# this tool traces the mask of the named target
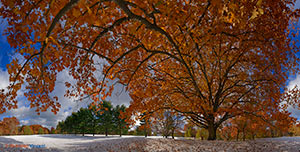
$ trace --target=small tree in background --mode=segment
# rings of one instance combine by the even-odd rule
[[[56,133],[58,133],[63,134],[65,130],[64,131],[65,125],[64,121],[59,121],[57,125],[55,131],[56,129]]]
[[[200,128],[197,129],[196,138],[200,139],[199,138],[202,140],[206,139],[208,137],[208,133],[206,129]]]
[[[28,126],[24,126],[24,135],[32,135],[33,133],[32,129]]]
[[[298,124],[296,125],[295,123],[293,126],[289,128],[289,136],[300,136],[300,125]]]
[[[155,132],[159,134],[160,134],[166,138],[168,138],[168,136],[172,136],[173,140],[174,138],[175,130],[179,128],[183,123],[183,116],[178,113],[170,111],[169,112],[168,110],[163,113],[157,113],[153,114],[153,122],[152,127],[154,131]]]
[[[98,119],[97,114],[96,107],[92,105],[90,105],[88,106],[90,118],[91,119],[89,124],[90,126],[89,131],[90,129],[90,133],[91,131],[93,135],[94,136],[99,127],[98,124]]]
[[[79,126],[78,125],[79,123],[78,118],[78,114],[74,112],[73,112],[71,116],[68,116],[64,122],[62,124],[62,128],[63,132],[71,133],[75,133],[75,135],[77,134],[79,130]]]
[[[51,126],[50,133],[51,134],[55,134],[56,132],[56,130],[52,127]]]
[[[146,137],[150,134],[151,134],[151,126],[149,120],[150,122],[148,115],[144,115],[146,114],[144,113],[139,117],[141,118],[140,121],[140,126],[138,128],[142,130],[143,130],[145,138]]]
[[[19,133],[18,132],[18,125],[20,124],[18,119],[15,117],[11,117],[9,118],[3,118],[3,121],[0,121],[0,134],[10,135],[15,134]]]
[[[94,119],[90,109],[82,108],[77,112],[77,116],[78,116],[76,121],[79,123],[77,123],[79,131],[82,133],[82,136],[92,128],[93,124],[93,119]]]
[[[44,132],[43,128],[39,128],[38,133],[39,134],[44,134]]]
[[[199,129],[197,129],[196,138],[198,138],[196,139],[201,138],[201,130]]]
[[[122,133],[126,132],[127,134],[128,130],[127,123],[125,121],[126,118],[122,118],[121,115],[122,117],[122,113],[124,113],[126,109],[127,108],[123,105],[119,106],[118,104],[114,109],[113,107],[113,122],[115,126],[115,128],[117,131],[117,133],[118,131],[121,138],[122,134]]]
[[[184,125],[184,129],[185,133],[184,136],[187,137],[196,137],[196,132],[197,132],[193,123],[189,122],[188,123]]]
[[[119,105],[114,108],[111,103],[112,102],[107,101],[103,101],[102,103],[97,105],[93,104],[91,104],[86,108],[81,108],[78,112],[74,112],[63,121],[59,122],[56,128],[57,132],[64,133],[75,133],[75,135],[80,132],[84,136],[85,133],[92,133],[94,137],[95,132],[105,133],[106,136],[113,131],[114,131],[114,133],[118,132],[118,133],[121,137],[122,133],[127,133],[128,129],[127,124],[125,121],[126,117],[122,115],[125,111],[126,107],[123,105],[119,106]]]
[[[103,101],[100,105],[97,113],[98,121],[99,119],[98,124],[99,126],[101,131],[105,133],[105,136],[108,136],[109,133],[109,131],[110,133],[114,126],[113,123],[113,117],[112,110],[113,112],[113,107],[111,103],[112,102],[107,101]]]
[[[185,133],[185,137],[192,137],[191,131],[192,133],[192,128],[188,128]]]

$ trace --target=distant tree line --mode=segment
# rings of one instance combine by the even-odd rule
[[[48,128],[44,127],[43,126],[38,124],[33,124],[35,125],[24,125],[20,127],[19,127],[18,131],[19,129],[19,134],[26,135],[41,134],[47,134],[54,133],[53,131],[51,132]],[[52,130],[55,128],[51,128]]]
[[[104,134],[108,137],[108,134],[117,134],[121,136],[123,135],[121,134],[128,134],[129,129],[125,121],[125,118],[121,118],[121,113],[126,111],[126,107],[123,105],[117,105],[116,107],[112,106],[111,102],[107,101],[103,101],[102,103],[96,106],[97,105],[90,105],[86,108],[82,108],[78,111],[73,113],[64,120],[59,122],[56,128],[57,132],[59,133],[78,134],[82,134],[83,136],[88,133],[89,134],[93,134],[93,136],[96,134]]]
[[[19,120],[15,117],[4,118],[0,122],[0,135],[21,135],[44,134],[53,134],[57,133],[70,134],[105,134],[107,137],[109,134],[117,135],[140,135],[146,137],[152,135],[156,136],[157,135],[163,136],[166,138],[179,136],[194,139],[207,139],[208,135],[208,130],[195,126],[195,124],[189,121],[185,120],[185,117],[173,111],[166,110],[164,113],[153,113],[150,119],[145,114],[141,114],[139,118],[140,122],[139,124],[130,129],[129,129],[128,124],[125,120],[123,113],[126,111],[126,107],[123,105],[112,106],[111,102],[105,101],[98,105],[90,105],[86,108],[82,108],[78,111],[73,113],[64,120],[58,123],[57,128],[53,128],[49,129],[38,124],[30,125],[24,125],[20,126]],[[288,136],[300,136],[300,124],[295,124],[288,128],[281,129],[259,122],[264,120],[259,119],[238,117],[225,122],[217,131],[217,139],[224,140],[246,140],[258,138]],[[280,126],[281,124],[286,122],[283,120],[280,122],[273,121],[274,126]]]
[[[20,124],[19,120],[15,117],[10,117],[6,118],[3,118],[2,122],[1,120],[0,123],[0,135],[27,135],[40,134],[44,134],[55,133],[55,130],[52,126],[51,131],[47,128],[42,126],[42,125],[37,124],[31,125],[24,125],[20,126]]]

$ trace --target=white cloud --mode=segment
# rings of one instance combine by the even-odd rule
[[[18,105],[18,109],[14,109],[0,115],[0,116],[4,117],[9,116],[13,116],[17,117],[20,121],[21,125],[40,124],[44,126],[49,128],[51,127],[55,127],[59,121],[63,120],[73,112],[78,111],[81,107],[85,107],[91,102],[90,100],[80,101],[76,101],[72,99],[65,97],[64,96],[66,89],[64,82],[67,81],[74,81],[70,75],[69,75],[67,70],[61,71],[63,72],[58,73],[57,78],[55,90],[50,94],[53,96],[57,96],[61,105],[59,112],[55,116],[50,110],[43,112],[38,116],[34,109],[24,106],[29,103],[23,95],[22,96],[23,92],[18,93],[18,101],[19,101]],[[114,105],[121,104],[129,105],[130,98],[128,94],[123,86],[118,84],[116,86],[112,96],[108,98]],[[0,88],[8,86],[8,75],[7,71],[0,71]]]
[[[287,86],[287,89],[292,89],[297,85],[299,88],[300,86],[300,75],[297,75],[296,78],[295,78],[292,80],[290,80]],[[288,112],[289,110],[292,114],[292,116],[297,118],[300,119],[300,110],[296,108],[294,108],[290,106],[288,108]]]
[[[9,76],[7,71],[3,71],[0,67],[0,89],[2,89],[6,88],[9,84]]]
[[[114,106],[123,104],[128,107],[130,103],[131,99],[127,92],[125,88],[126,87],[118,83],[114,85],[114,92],[113,90],[112,95],[111,97],[107,97],[106,100],[111,101]],[[102,69],[103,65],[108,64],[108,62],[103,59],[102,59],[97,56],[96,56],[93,58],[95,65],[100,65],[96,67],[97,71],[96,69],[95,75],[98,75],[101,76],[97,78],[100,80],[102,80],[103,76],[102,73]],[[112,84],[116,82],[117,80],[113,81],[109,82]]]
[[[111,101],[113,105],[119,105],[123,104],[128,107],[130,103],[131,99],[126,90],[124,86],[120,84],[117,84],[113,87],[115,88],[112,94],[112,96],[107,98],[107,100]]]
[[[296,0],[295,7],[296,9],[300,9],[300,0]]]
[[[21,120],[20,123],[24,125],[28,125],[29,124],[29,120]]]
[[[18,93],[18,108],[16,109],[11,110],[1,115],[0,116],[4,117],[9,116],[13,116],[17,117],[22,125],[31,124],[40,124],[50,128],[51,127],[55,127],[58,122],[59,121],[64,119],[74,111],[77,111],[79,108],[84,106],[88,104],[88,102],[78,102],[80,103],[75,102],[68,98],[64,97],[65,89],[66,89],[63,82],[66,80],[71,80],[71,78],[66,71],[62,71],[64,72],[59,73],[57,78],[56,87],[52,95],[54,95],[58,96],[61,107],[58,113],[55,115],[49,110],[38,115],[37,114],[34,109],[30,109],[30,108],[25,106],[27,101],[25,97],[22,95]],[[8,85],[8,75],[6,71],[0,71],[0,85],[4,87]]]

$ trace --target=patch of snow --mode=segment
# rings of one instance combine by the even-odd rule
[[[178,151],[227,151],[265,151],[263,152],[280,151],[299,152],[300,148],[300,137],[292,137],[270,138],[260,139],[249,141],[209,141],[203,140],[178,138],[176,139],[166,139],[159,136],[149,136],[146,138],[142,136],[124,136],[120,137],[116,135],[112,136],[98,135],[93,136],[89,134],[84,136],[79,135],[75,136],[76,135],[46,134],[44,135],[30,135],[8,136],[0,136],[0,151],[74,151],[115,151],[119,152],[128,151],[171,151],[169,152]],[[11,144],[18,145],[44,145],[46,148],[33,148],[29,149],[11,148],[6,147]]]

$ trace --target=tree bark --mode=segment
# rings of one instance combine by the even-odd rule
[[[93,122],[93,137],[95,134],[95,119]]]
[[[147,133],[148,134],[146,129],[144,129],[145,137],[147,137]]]
[[[82,136],[86,135],[85,134],[85,128],[83,128],[83,131]]]
[[[109,129],[105,128],[105,135],[108,136],[108,130]]]
[[[120,137],[122,137],[122,129],[120,124],[119,126],[120,131],[119,134],[120,132]]]
[[[239,138],[239,134],[240,132],[238,128],[236,140],[237,142]]]
[[[174,139],[174,130],[176,129],[172,129],[172,139]]]
[[[217,127],[216,127],[212,124],[208,126],[208,134],[209,132],[208,140],[216,140],[216,135]]]
[[[242,131],[243,131],[243,141],[245,141],[246,137],[246,129],[245,131],[247,124],[248,123],[244,123]]]
[[[246,137],[245,128],[243,128],[243,129],[243,140],[244,142]]]

